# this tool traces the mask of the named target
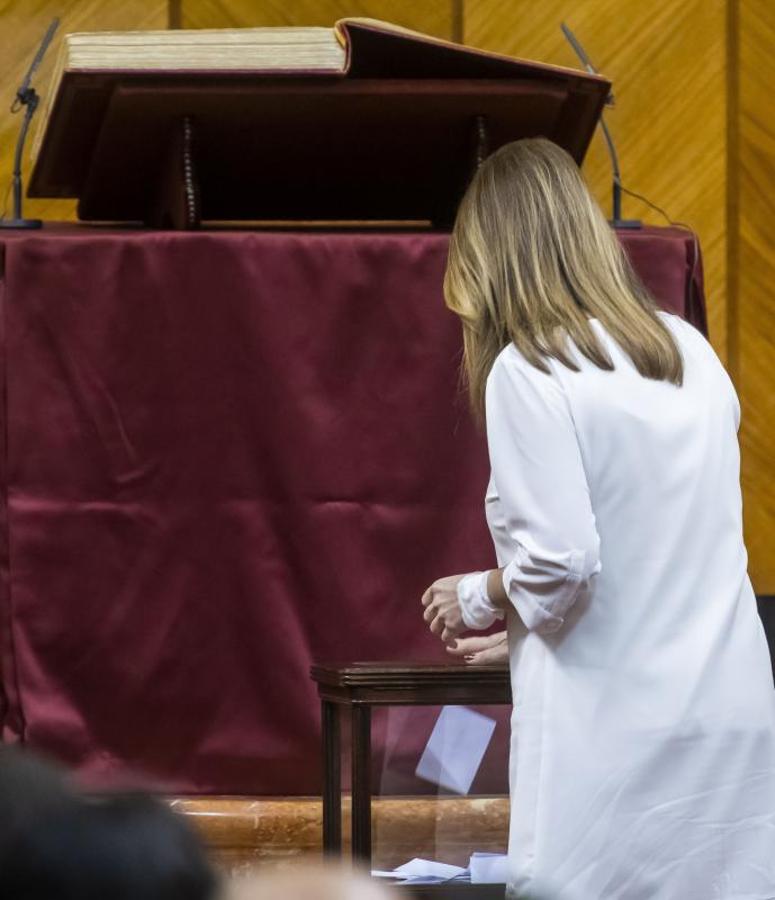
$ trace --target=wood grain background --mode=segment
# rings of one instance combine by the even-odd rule
[[[732,343],[733,373],[742,402],[742,472],[747,546],[753,585],[759,593],[775,594],[775,398],[775,242],[772,235],[775,218],[775,123],[773,117],[773,90],[775,86],[775,5],[769,0],[742,0],[731,24],[735,34],[736,60],[731,86],[733,98],[732,149],[730,156],[730,203],[728,229],[731,236],[730,287],[731,323],[736,337]]]
[[[775,205],[775,137],[770,110],[775,73],[775,4],[769,0],[591,0],[544,0],[539,4],[532,0],[433,0],[423,3],[407,0],[249,0],[56,0],[0,0],[0,191],[4,197],[19,120],[8,113],[16,87],[51,17],[61,16],[60,34],[80,30],[227,27],[270,25],[329,25],[344,15],[373,16],[472,45],[564,65],[578,65],[559,29],[564,16],[599,69],[613,80],[617,103],[607,116],[618,145],[624,184],[664,209],[672,220],[690,225],[699,234],[704,253],[711,341],[735,380],[743,406],[742,429],[744,508],[751,576],[758,593],[775,593],[775,467],[771,448],[775,441],[775,311],[769,293],[775,278],[775,246],[769,232]],[[584,168],[595,193],[607,210],[610,202],[610,170],[601,137],[597,135]],[[72,201],[27,201],[27,213],[51,219],[75,218]],[[663,225],[665,220],[638,199],[625,198],[624,215]],[[57,46],[51,48],[36,83],[45,89]]]

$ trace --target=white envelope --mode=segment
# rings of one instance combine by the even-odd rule
[[[394,873],[408,879],[408,883],[436,883],[450,880],[464,874],[467,870],[461,867],[421,858],[416,858],[394,869]]]
[[[471,884],[483,884],[487,883],[502,884],[508,882],[508,875],[507,856],[500,854],[474,852],[470,859],[469,865]]]
[[[479,768],[496,726],[495,720],[467,708],[459,706],[444,706],[440,713],[415,772],[416,776],[460,794],[467,794]]]

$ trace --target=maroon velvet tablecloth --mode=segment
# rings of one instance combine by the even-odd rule
[[[448,237],[440,233],[264,232],[163,233],[75,228],[1,236],[2,411],[0,536],[3,735],[56,755],[91,779],[131,771],[178,792],[301,794],[319,791],[318,702],[307,671],[313,659],[440,658],[440,649],[420,619],[419,594],[435,577],[490,566],[494,560],[482,513],[487,464],[485,443],[472,425],[458,381],[459,325],[442,304],[441,281]],[[622,235],[637,268],[661,302],[705,328],[700,264],[694,239],[685,232],[651,229]]]

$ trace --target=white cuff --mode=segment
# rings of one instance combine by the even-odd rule
[[[466,574],[457,584],[457,595],[461,610],[461,616],[467,628],[473,630],[483,630],[488,628],[497,620],[504,618],[505,613],[492,605],[487,590],[488,571]]]

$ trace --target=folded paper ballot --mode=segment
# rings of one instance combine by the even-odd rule
[[[467,868],[420,858],[415,858],[391,871],[372,870],[373,877],[396,879],[400,884],[436,884],[452,882],[469,882],[475,884],[504,884],[507,880],[507,856],[500,854],[473,852]]]
[[[470,879],[472,884],[502,884],[507,882],[507,856],[502,854],[474,852],[470,859],[469,865]]]
[[[449,881],[464,875],[467,870],[461,867],[420,858],[416,858],[396,868],[395,872],[399,874],[412,883],[432,883]]]
[[[478,771],[495,729],[495,720],[465,707],[457,706],[444,706],[440,713],[415,772],[418,777],[460,794],[467,794]]]

